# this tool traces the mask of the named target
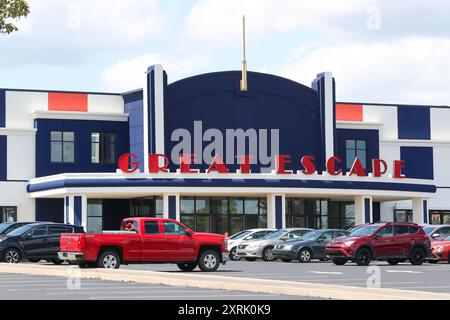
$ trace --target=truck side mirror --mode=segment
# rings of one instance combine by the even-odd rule
[[[188,231],[187,230],[182,234],[189,237],[193,235]]]

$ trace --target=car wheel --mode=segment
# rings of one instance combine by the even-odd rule
[[[57,265],[61,265],[64,261],[57,258],[51,260],[53,264]]]
[[[17,263],[21,261],[21,254],[19,250],[14,248],[10,248],[6,250],[3,259],[3,261],[7,263]]]
[[[391,265],[397,265],[400,261],[396,259],[388,259],[387,262]]]
[[[245,258],[246,261],[252,262],[256,261],[256,258]]]
[[[188,263],[177,264],[178,268],[182,271],[185,272],[190,272],[194,270],[197,266],[197,262],[195,260],[194,262]]]
[[[32,263],[36,263],[41,261],[41,259],[28,259],[28,261]]]
[[[237,255],[237,248],[235,247],[231,249],[229,253],[230,260],[234,261],[238,261],[242,258]]]
[[[265,248],[264,249],[262,253],[262,259],[265,261],[274,261],[275,259],[275,257],[272,252],[273,248],[273,247],[270,246]]]
[[[100,268],[118,269],[120,266],[120,257],[118,253],[114,251],[106,251],[102,253],[98,259],[97,266]]]
[[[424,250],[421,248],[415,247],[417,248],[413,248],[413,249],[410,253],[410,257],[409,259],[411,264],[414,265],[421,265],[425,262],[426,258],[426,254]]]
[[[355,261],[357,265],[361,266],[365,266],[369,265],[372,259],[372,255],[370,250],[366,248],[362,248],[357,251]]]
[[[284,262],[288,263],[292,261],[292,259],[281,258],[283,259],[280,259]]]
[[[219,266],[220,262],[220,258],[218,253],[215,251],[211,250],[207,250],[202,253],[201,254],[199,258],[198,265],[201,271],[208,272],[213,272],[217,270]]]
[[[343,258],[336,258],[332,259],[332,262],[336,265],[340,265],[340,266],[345,264],[347,261],[347,259]]]
[[[305,249],[301,249],[298,254],[298,258],[299,262],[303,263],[307,263],[311,261],[312,255],[311,251],[309,249],[303,248]]]

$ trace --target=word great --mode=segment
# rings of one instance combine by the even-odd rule
[[[154,174],[161,173],[169,173],[170,158],[163,154],[149,154],[149,172]],[[134,154],[130,153],[126,153],[121,156],[118,161],[118,166],[124,173],[133,173],[139,169],[138,157]],[[196,156],[192,154],[180,155],[179,172],[192,174],[199,173],[199,169],[194,169],[190,166],[196,162]],[[290,155],[275,155],[275,174],[292,174],[295,172],[286,169],[286,165],[293,162]],[[218,173],[225,174],[229,173],[229,169],[222,159],[220,155],[216,155],[206,171],[206,173]],[[315,157],[308,155],[304,155],[300,160],[301,165],[303,166],[302,173],[306,175],[311,175],[317,173],[317,168],[314,162]],[[326,163],[326,171],[331,175],[336,176],[344,174],[343,168],[338,168],[337,164],[341,164],[342,160],[337,156],[333,156],[328,159]],[[380,177],[387,173],[388,169],[388,163],[381,159],[372,159],[372,177]],[[359,176],[367,176],[368,173],[357,156],[347,174],[350,176],[354,175]],[[251,156],[245,155],[239,157],[239,173],[244,174],[251,174]],[[406,167],[404,160],[393,160],[393,172],[392,177],[398,179],[405,178],[401,170]]]

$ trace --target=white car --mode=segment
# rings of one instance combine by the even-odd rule
[[[237,254],[236,250],[239,245],[244,241],[251,240],[260,239],[273,232],[277,231],[277,229],[251,229],[247,230],[243,230],[233,235],[228,238],[228,248],[230,260],[236,261],[241,259]]]

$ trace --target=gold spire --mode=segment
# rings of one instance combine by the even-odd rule
[[[243,16],[243,21],[242,19],[243,25],[242,24],[243,30],[243,52],[242,71],[242,77],[240,83],[240,90],[242,91],[246,91],[248,90],[247,83],[247,70],[246,51],[246,43],[245,16]]]

